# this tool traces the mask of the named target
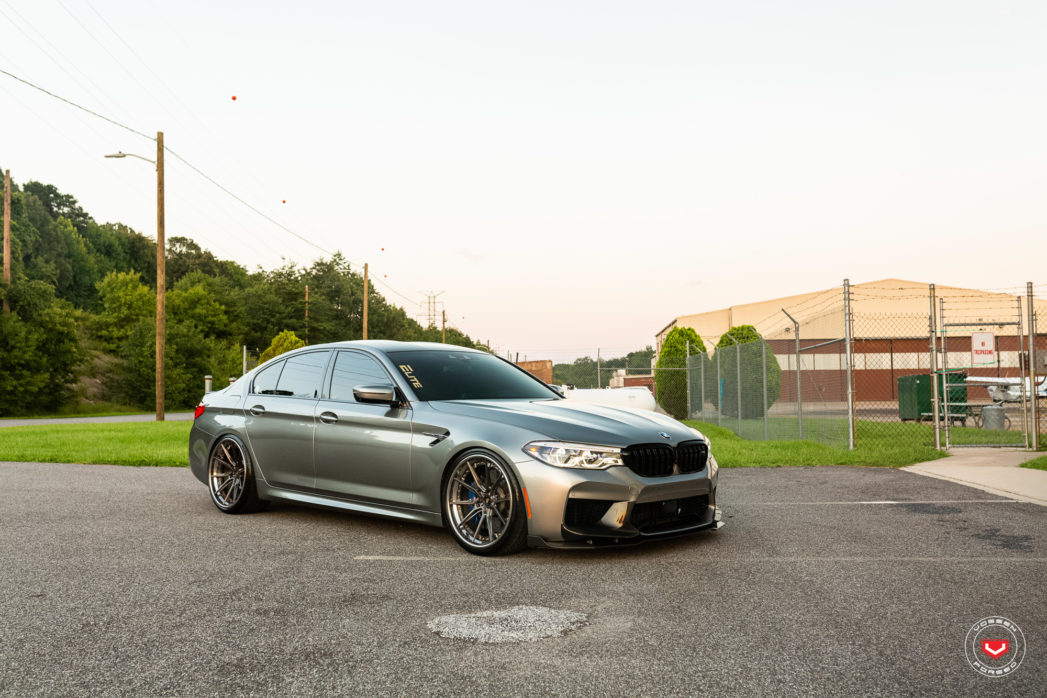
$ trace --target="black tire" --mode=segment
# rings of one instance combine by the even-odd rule
[[[219,438],[213,446],[208,461],[208,486],[212,501],[219,510],[228,514],[241,514],[254,512],[264,508],[267,503],[259,498],[251,460],[246,447],[238,437],[228,434]]]
[[[458,455],[446,469],[442,488],[443,514],[445,523],[455,541],[465,550],[475,555],[486,556],[507,555],[521,550],[527,546],[526,504],[522,490],[510,466],[492,452],[481,449],[474,449]]]

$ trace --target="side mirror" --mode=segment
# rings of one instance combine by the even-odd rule
[[[559,385],[547,384],[548,387],[561,397],[565,397],[565,393]]]
[[[374,404],[384,404],[389,405],[399,402],[396,393],[396,388],[392,385],[373,385],[369,386],[356,386],[353,390],[354,397],[358,402]]]

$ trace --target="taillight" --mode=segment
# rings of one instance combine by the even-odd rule
[[[195,408],[194,415],[194,420],[200,417],[205,411],[205,405],[201,403]]]

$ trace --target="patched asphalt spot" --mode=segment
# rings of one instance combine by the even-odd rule
[[[973,535],[974,538],[986,541],[1000,548],[1008,550],[1025,551],[1030,551],[1034,548],[1029,544],[1035,539],[1031,536],[1027,535],[1013,535],[1001,533],[1001,529],[995,528],[987,529],[982,533]]]
[[[516,606],[503,610],[484,611],[470,614],[455,614],[438,617],[429,622],[428,627],[443,638],[469,640],[485,643],[533,642],[542,639],[561,636],[586,625],[588,620],[586,614],[537,606]]]

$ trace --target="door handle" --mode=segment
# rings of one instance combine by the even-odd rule
[[[251,407],[249,411],[252,415],[259,416],[264,415],[266,411],[263,405],[256,405]]]
[[[325,424],[332,424],[337,423],[338,420],[337,415],[332,412],[326,411],[320,414],[319,417],[320,421]]]

